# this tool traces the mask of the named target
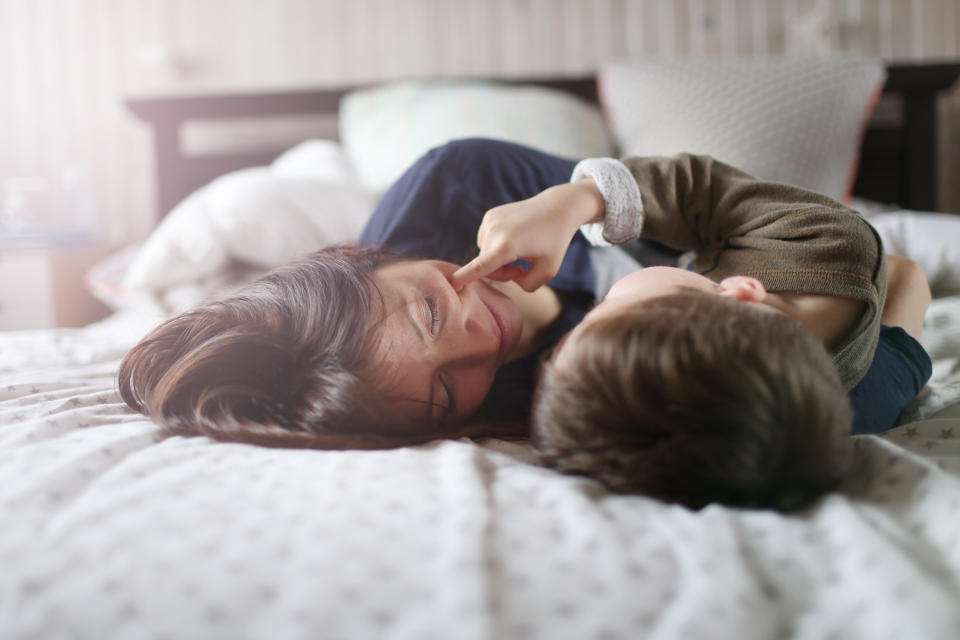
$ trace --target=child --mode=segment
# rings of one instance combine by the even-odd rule
[[[543,463],[562,471],[591,476],[614,491],[644,494],[698,508],[715,501],[733,505],[791,509],[834,487],[842,479],[850,464],[850,404],[831,359],[813,334],[785,314],[763,310],[730,298],[693,289],[652,298],[638,305],[628,291],[602,301],[566,339],[543,366],[533,409],[532,439]]]
[[[846,392],[853,390],[870,368],[879,336],[888,276],[882,248],[874,230],[855,212],[827,198],[790,186],[760,181],[707,157],[682,155],[675,158],[593,159],[578,164],[572,183],[490,212],[477,234],[482,254],[453,277],[460,284],[480,275],[517,280],[528,290],[549,274],[563,245],[583,222],[602,222],[604,239],[622,241],[641,236],[694,254],[690,269],[643,269],[619,284],[567,339],[545,366],[533,410],[533,437],[546,463],[565,471],[591,475],[616,490],[644,493],[696,507],[712,502],[786,509],[798,507],[837,484],[849,466],[851,417]],[[535,265],[526,273],[505,264],[520,257]],[[593,205],[567,204],[588,202],[582,192],[593,189],[596,195]]]
[[[590,475],[614,491],[643,493],[697,508],[711,501],[786,510],[798,507],[840,483],[848,466],[851,449],[849,402],[828,353],[812,333],[787,315],[759,306],[741,304],[736,287],[748,284],[735,278],[699,290],[694,273],[660,273],[657,266],[622,279],[557,348],[542,370],[533,412],[533,439],[543,463],[566,472]],[[930,296],[924,276],[914,262],[890,255],[890,296],[881,321],[902,327],[917,337]],[[649,298],[650,281],[679,277],[688,284],[685,291]]]

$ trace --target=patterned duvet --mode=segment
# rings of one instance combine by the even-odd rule
[[[857,471],[843,490],[792,516],[714,507],[694,512],[639,497],[610,496],[592,482],[563,476],[526,464],[524,446],[502,442],[449,441],[385,452],[336,452],[273,450],[194,439],[157,439],[154,425],[122,405],[112,377],[123,354],[158,318],[124,313],[83,329],[0,334],[0,637],[11,640],[42,638],[343,638],[477,639],[578,638],[603,640],[647,638],[957,638],[960,630],[960,296],[934,301],[924,341],[936,361],[931,395],[909,409],[908,423],[883,436],[858,438]]]

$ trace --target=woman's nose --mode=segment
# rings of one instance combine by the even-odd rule
[[[486,360],[497,355],[499,348],[499,337],[495,330],[493,316],[480,295],[483,285],[477,281],[466,285],[456,292],[457,300],[456,319],[446,342],[445,349],[452,359],[460,361],[469,360]]]

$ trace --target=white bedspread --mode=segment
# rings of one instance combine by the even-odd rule
[[[286,451],[179,438],[156,441],[152,424],[123,406],[112,379],[120,357],[155,319],[119,316],[85,329],[0,334],[0,637],[11,640],[42,638],[332,638],[355,639],[650,638],[958,638],[960,630],[960,296],[934,301],[925,341],[936,360],[933,393],[910,409],[914,421],[884,436],[858,438],[857,472],[844,489],[797,516],[709,507],[697,513],[638,497],[611,496],[589,481],[563,476],[523,463],[523,446],[505,443],[445,442],[386,452]]]

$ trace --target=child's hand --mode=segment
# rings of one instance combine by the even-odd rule
[[[493,208],[485,214],[479,230],[477,243],[480,250],[478,257],[456,271],[451,278],[452,285],[458,289],[473,281],[483,277],[501,281],[515,280],[524,290],[533,291],[555,276],[572,239],[580,225],[603,218],[605,203],[592,179],[587,179],[552,187],[531,198]],[[513,262],[523,259],[533,265],[529,272]]]

